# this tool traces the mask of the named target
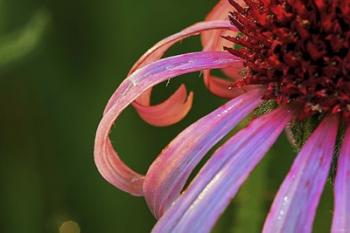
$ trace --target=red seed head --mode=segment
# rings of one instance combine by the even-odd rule
[[[242,32],[236,37],[225,37],[231,41],[244,47],[239,49],[225,48],[231,53],[244,59],[247,68],[246,77],[236,85],[262,84],[266,86],[265,99],[273,99],[279,104],[292,104],[301,110],[299,117],[303,118],[322,113],[341,113],[345,118],[350,118],[350,0],[245,0],[246,7],[239,6],[234,0],[229,0],[235,10],[230,14],[230,21]]]

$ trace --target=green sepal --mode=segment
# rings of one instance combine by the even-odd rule
[[[274,100],[268,100],[266,101],[265,101],[254,111],[254,115],[258,117],[259,116],[261,116],[267,113],[272,111],[273,110],[278,106]]]
[[[298,151],[299,151],[314,130],[320,122],[322,120],[323,116],[314,116],[305,120],[293,120],[287,127],[286,131],[288,139],[293,147]]]

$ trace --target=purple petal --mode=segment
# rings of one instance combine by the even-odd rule
[[[350,127],[348,126],[340,153],[339,160],[338,158],[337,172],[334,190],[335,196],[335,208],[333,216],[332,233],[345,233],[350,232]]]
[[[162,151],[160,155],[150,168],[145,178],[144,189],[144,194],[147,202],[150,208],[156,217],[160,217],[170,204],[178,197],[191,173],[208,151],[243,119],[261,103],[262,90],[255,89],[232,100],[216,110],[196,122],[190,126],[180,134]]]
[[[246,128],[239,132],[218,149],[202,169],[187,189],[164,214],[154,228],[152,232],[209,232],[219,217],[228,205],[230,201],[235,195],[242,184],[251,172],[278,137],[291,117],[290,111],[283,108],[280,108],[255,120]]]
[[[336,117],[332,116],[324,119],[303,147],[298,156],[295,160],[291,169],[288,175],[281,186],[273,203],[263,229],[263,233],[296,233],[308,233],[312,231],[312,226],[318,203],[324,187],[329,171],[332,159],[337,131],[338,121]]]
[[[193,97],[193,93],[191,92],[187,95],[185,86],[181,87],[165,101],[154,106],[150,103],[152,91],[152,87],[137,98],[132,105],[144,121],[152,125],[161,127],[171,125],[177,123],[185,117],[191,109]],[[214,21],[199,22],[187,28],[160,41],[147,51],[134,65],[129,72],[129,75],[138,69],[146,65],[158,60],[174,45],[184,39],[198,34],[205,31],[211,30],[222,31],[222,29],[233,30],[236,28],[227,20],[216,20]],[[113,104],[116,96],[112,96],[107,105],[105,111],[108,111]],[[152,113],[157,112],[157,115]],[[234,92],[233,90],[229,92]]]
[[[211,21],[200,22],[186,28],[181,31],[166,38],[162,40],[157,43],[144,54],[138,60],[129,71],[129,75],[141,68],[147,65],[160,59],[172,46],[188,37],[192,36],[197,35],[202,32],[210,30],[221,29],[233,30],[236,28],[227,20],[215,20]],[[111,106],[113,105],[117,98],[114,93],[106,106],[105,111],[108,111]],[[151,90],[149,93],[143,93],[142,96],[146,94],[147,101],[140,101],[142,104],[149,101],[150,95]]]
[[[96,165],[99,171],[106,180],[118,188],[135,195],[143,195],[143,183],[144,177],[134,171],[122,162],[112,145],[109,138],[109,133],[114,122],[123,110],[145,91],[149,88],[161,82],[183,74],[208,69],[225,68],[237,62],[237,58],[226,52],[196,52],[163,59],[148,65],[134,72],[125,80],[121,84],[114,95],[116,99],[103,116],[98,127],[95,140],[95,149],[94,153]]]

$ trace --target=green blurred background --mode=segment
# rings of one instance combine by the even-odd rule
[[[15,233],[68,232],[79,232],[62,226],[65,221],[73,221],[80,226],[81,232],[92,233],[133,232],[149,232],[155,222],[142,198],[135,198],[114,188],[101,178],[93,163],[93,147],[94,135],[105,104],[110,96],[139,56],[158,40],[204,18],[217,1],[185,0],[146,0],[135,1],[125,0],[77,1],[61,0],[0,0],[0,130],[0,233]],[[190,90],[195,90],[194,108],[182,123],[166,128],[156,128],[143,123],[132,108],[128,109],[122,115],[112,134],[113,142],[124,160],[139,172],[146,172],[149,165],[164,146],[187,125],[219,106],[223,101],[207,92],[197,73],[157,87],[154,96],[155,102],[162,100],[184,81]],[[287,172],[295,153],[283,136],[264,161],[253,174],[216,227],[215,232],[258,232],[277,188]],[[332,202],[331,185],[330,181],[319,210],[315,232],[329,232]],[[201,49],[197,38],[183,42],[170,51],[168,55]]]

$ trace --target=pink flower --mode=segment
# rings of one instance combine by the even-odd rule
[[[209,232],[248,176],[285,129],[293,143],[304,144],[277,194],[264,224],[263,233],[291,232],[305,233],[312,231],[312,225],[321,194],[327,179],[335,151],[336,138],[340,127],[346,127],[337,164],[335,184],[335,202],[332,232],[350,232],[350,128],[348,124],[350,113],[350,0],[280,0],[251,0],[237,1],[220,0],[205,21],[196,24],[159,42],[141,57],[109,100],[98,128],[95,143],[95,161],[98,169],[105,179],[118,188],[136,196],[144,196],[149,208],[158,220],[152,232]],[[203,70],[205,85],[216,95],[230,99],[227,103],[191,125],[178,135],[160,154],[150,167],[146,175],[138,174],[121,161],[109,138],[109,133],[118,116],[131,103],[143,119],[152,125],[165,126],[176,123],[186,116],[192,106],[193,92],[187,94],[185,86],[181,86],[168,100],[153,107],[150,103],[152,87],[159,83],[183,74]],[[265,114],[254,119],[250,124],[228,140],[215,152],[184,191],[185,185],[191,173],[209,150],[228,134],[238,123],[266,101],[276,103]],[[161,59],[164,53],[175,43],[187,37],[201,34],[203,51]],[[318,125],[307,140],[301,139],[293,128],[312,118]],[[213,77],[211,69],[221,69],[228,79]]]

